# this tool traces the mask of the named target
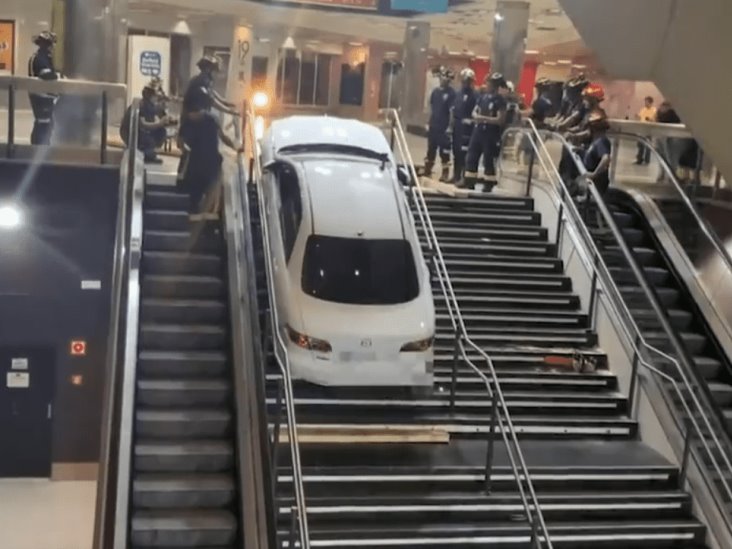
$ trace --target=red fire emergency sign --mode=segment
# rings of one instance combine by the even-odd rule
[[[86,342],[82,340],[72,340],[70,346],[70,354],[73,356],[86,356]]]

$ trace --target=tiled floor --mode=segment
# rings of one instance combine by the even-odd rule
[[[5,549],[91,549],[93,532],[96,489],[96,482],[81,481],[55,482],[44,480],[9,479],[0,481],[0,548]]]

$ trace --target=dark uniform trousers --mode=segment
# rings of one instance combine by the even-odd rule
[[[483,158],[485,181],[496,181],[495,162],[500,152],[499,137],[496,132],[497,127],[492,127],[486,124],[478,124],[473,132],[469,143],[466,161],[465,174],[466,180],[478,180],[479,161],[480,163],[481,154]]]
[[[454,124],[452,144],[453,146],[454,170],[454,179],[457,181],[462,178],[465,167],[465,163],[470,141],[474,127],[474,123],[472,119],[468,118],[456,119]]]
[[[430,126],[428,132],[428,142],[426,162],[427,166],[431,168],[434,164],[438,152],[443,167],[448,166],[450,162],[451,144],[449,135],[446,127],[440,127]]]
[[[31,105],[34,117],[34,122],[31,134],[31,145],[49,145],[53,131],[54,119],[53,120],[55,99],[42,95],[32,94],[30,97]]]

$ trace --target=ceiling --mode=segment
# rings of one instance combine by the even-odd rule
[[[153,9],[170,10],[174,8],[179,15],[190,17],[210,17],[215,15],[238,16],[253,24],[256,33],[257,26],[282,26],[291,29],[292,33],[305,31],[320,37],[333,35],[365,42],[376,41],[400,45],[403,41],[406,18],[356,12],[352,13],[314,8],[269,6],[245,0],[207,0],[203,9],[201,0],[131,0],[130,10],[143,9],[147,11]],[[479,55],[489,55],[490,45],[497,0],[464,0],[444,14],[419,15],[412,18],[431,22],[431,49],[457,52],[469,51]],[[553,58],[582,56],[588,54],[570,20],[560,8],[557,0],[530,0],[530,17],[527,50],[538,50]]]

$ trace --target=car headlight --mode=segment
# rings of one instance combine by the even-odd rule
[[[288,336],[293,343],[299,347],[307,350],[321,352],[331,352],[332,348],[330,343],[324,340],[312,337],[301,333],[295,330],[287,324],[286,328]]]
[[[406,343],[401,348],[400,352],[424,352],[430,349],[433,345],[434,340],[434,336],[431,337]]]
[[[270,100],[268,94],[262,91],[259,91],[254,93],[252,97],[252,103],[255,109],[263,109],[269,106]]]

